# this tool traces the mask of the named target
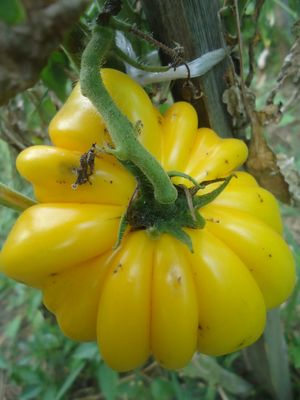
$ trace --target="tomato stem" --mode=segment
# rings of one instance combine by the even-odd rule
[[[166,66],[155,66],[144,64],[145,63],[139,61],[132,58],[124,52],[118,47],[114,46],[113,50],[113,54],[120,60],[132,66],[137,69],[147,72],[165,72],[173,68],[170,65]]]
[[[36,204],[36,202],[28,197],[10,188],[4,184],[0,182],[0,204],[6,207],[11,208],[18,211],[23,211],[28,208]]]
[[[104,120],[115,146],[110,152],[122,161],[129,161],[138,167],[147,178],[153,186],[155,198],[159,203],[166,204],[175,202],[177,195],[177,191],[169,177],[160,164],[142,145],[137,139],[137,134],[136,129],[116,105],[106,89],[99,73],[99,67],[101,68],[108,53],[111,50],[114,43],[114,33],[110,28],[97,26],[94,30],[90,41],[84,51],[82,56],[80,77],[80,81],[82,94],[90,100]]]

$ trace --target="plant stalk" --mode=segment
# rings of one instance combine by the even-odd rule
[[[130,161],[140,169],[149,180],[153,186],[155,198],[159,203],[166,204],[173,203],[177,197],[177,192],[169,177],[157,160],[145,149],[137,139],[136,135],[135,128],[121,111],[117,107],[103,84],[99,70],[103,64],[106,56],[111,49],[114,43],[114,33],[110,28],[98,26],[94,30],[91,39],[83,53],[81,65],[80,80],[82,94],[89,98],[103,119],[107,127],[115,146],[111,151],[116,157],[122,161]]]
[[[120,60],[136,68],[137,69],[147,72],[165,72],[172,68],[171,66],[156,66],[148,65],[133,59],[116,46],[113,49],[113,54]]]
[[[13,209],[20,212],[36,204],[36,202],[28,197],[10,188],[4,184],[0,182],[0,205]]]

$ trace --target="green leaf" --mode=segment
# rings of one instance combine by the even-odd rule
[[[140,379],[137,380],[137,376],[132,375],[132,378],[124,381],[120,380],[119,384],[118,385],[118,399],[143,400],[152,400],[151,397],[149,399],[149,393],[148,388],[146,388],[144,381]]]
[[[20,316],[16,316],[6,327],[5,331],[5,335],[7,338],[14,339],[18,333],[19,330],[21,325],[22,319],[22,317]]]
[[[300,343],[297,345],[291,345],[290,347],[290,351],[291,359],[295,368],[298,369],[300,368]]]
[[[32,388],[36,388],[39,385],[41,376],[37,370],[32,368],[28,368],[29,364],[25,365],[19,365],[17,370],[13,371],[15,377],[26,383],[29,390],[30,392]]]
[[[269,393],[275,398],[287,400],[292,400],[292,393],[286,345],[280,318],[279,310],[276,309],[269,312],[267,323],[264,335],[252,346],[244,350],[245,355],[247,360],[247,364],[251,369],[255,378],[261,385],[265,386]]]
[[[172,383],[164,379],[160,378],[157,378],[151,381],[150,387],[151,393],[153,400],[168,400],[173,398],[174,396],[174,392]]]
[[[85,364],[85,362],[81,362],[75,369],[71,370],[71,371],[67,378],[62,386],[54,399],[55,400],[61,400],[65,394],[71,387],[78,376],[82,370]]]
[[[233,0],[229,0],[231,1],[228,1],[226,6],[221,8],[220,13],[220,15],[225,25],[227,30],[231,35],[235,35],[236,33],[236,23],[235,16],[233,10],[234,4]],[[249,1],[250,0],[239,0],[238,3],[238,11],[241,21],[246,11]]]
[[[82,360],[86,360],[90,359],[92,360],[98,358],[99,354],[97,344],[95,343],[83,343],[79,345],[75,352],[73,356],[74,358]]]
[[[48,386],[48,384],[45,392],[44,394],[43,392],[43,400],[53,400],[54,397],[55,399],[55,395],[57,391],[57,389],[55,385],[52,385]]]
[[[28,387],[22,394],[20,398],[20,400],[27,400],[36,399],[40,397],[39,395],[41,394],[41,387]]]
[[[297,18],[297,13],[292,10],[284,1],[280,0],[274,0],[274,4],[275,3],[279,6],[289,15],[296,20]]]
[[[208,384],[206,392],[203,400],[215,400],[216,398],[217,392],[216,385],[211,382],[211,383]]]
[[[58,96],[61,101],[65,101],[70,91],[71,87],[70,79],[66,76],[65,70],[68,66],[68,61],[66,57],[63,53],[59,51],[55,51],[51,56],[46,67],[42,70],[41,77],[45,85],[54,92]]]
[[[284,322],[286,334],[288,335],[292,329],[294,321],[297,320],[297,311],[298,313],[297,305],[299,301],[300,295],[300,282],[299,279],[296,283],[296,285],[292,294],[284,309],[284,315],[283,313],[284,318],[283,320]]]
[[[99,386],[100,386],[101,392],[106,400],[113,400],[116,398],[117,390],[118,377],[118,373],[113,370],[106,365],[105,363],[101,363],[98,372],[97,370],[97,375]]]
[[[0,370],[7,369],[10,367],[9,362],[5,359],[3,355],[0,354]]]
[[[26,19],[26,15],[25,10],[20,0],[1,0],[0,3],[0,20],[1,20],[11,25],[16,24],[22,22]]]
[[[171,375],[172,386],[175,394],[175,398],[178,400],[185,400],[186,398],[183,390],[179,383],[178,379],[178,375],[176,373],[172,372]]]
[[[264,335],[266,350],[269,364],[271,380],[274,386],[274,390],[277,398],[284,398],[285,400],[292,399],[292,394],[287,351],[286,344],[281,323],[279,309],[269,311],[267,323]]]
[[[239,376],[234,373],[227,370],[218,364],[218,362],[213,358],[208,356],[200,355],[196,355],[193,360],[186,368],[181,371],[181,375],[185,377],[194,378],[201,378],[211,385],[219,385],[224,388],[228,392],[238,396],[242,396],[249,395],[253,389],[252,385]]]

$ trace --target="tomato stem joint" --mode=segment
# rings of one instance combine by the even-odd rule
[[[137,180],[138,184],[130,201],[126,212],[122,218],[120,224],[118,238],[116,246],[120,243],[128,225],[131,230],[136,230],[145,229],[149,233],[151,237],[156,237],[163,233],[168,233],[187,245],[191,252],[193,252],[193,245],[190,237],[182,228],[203,229],[205,225],[205,220],[199,211],[200,208],[214,200],[225,188],[228,184],[233,176],[232,174],[226,178],[216,179],[210,181],[202,182],[200,185],[187,175],[184,177],[195,184],[189,188],[183,184],[174,185],[178,193],[176,201],[170,204],[161,204],[155,198],[153,188],[151,184],[142,173],[138,172],[135,166],[129,166],[127,162],[127,168],[133,172]],[[202,195],[198,193],[207,186],[220,181],[224,182],[220,186],[208,193]],[[170,176],[182,176],[182,174],[172,171]]]

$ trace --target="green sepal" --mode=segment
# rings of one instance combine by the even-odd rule
[[[163,224],[157,227],[153,227],[147,230],[148,233],[152,238],[156,239],[160,234],[164,233],[168,234],[172,236],[187,246],[192,253],[194,252],[193,248],[193,244],[191,239],[189,235],[182,229],[180,225],[174,225],[170,226],[166,224]]]
[[[127,212],[123,213],[120,219],[120,222],[118,230],[117,238],[116,242],[113,247],[113,250],[117,249],[121,243],[126,230],[129,225],[126,218],[126,213]]]
[[[159,203],[155,200],[152,187],[148,179],[136,166],[129,162],[122,162],[125,167],[136,176],[137,183],[137,187],[129,204],[126,214],[126,222],[134,229],[145,229],[152,238],[157,238],[160,234],[165,233],[169,234],[188,246],[189,250],[193,253],[193,247],[191,238],[182,228],[199,229],[203,229],[206,223],[205,219],[201,214],[198,209],[214,200],[226,187],[234,175],[224,178],[219,178],[212,180],[202,182],[198,184],[192,177],[183,173],[175,171],[168,172],[169,177],[179,176],[189,180],[195,185],[189,189],[184,185],[175,185],[178,195],[176,200],[173,204],[165,205]],[[223,182],[220,186],[211,192],[200,196],[195,195],[200,190],[211,184],[217,182]]]
[[[203,229],[206,223],[205,219],[202,216],[197,209],[196,211],[195,209],[195,213],[197,225],[198,230],[199,229]]]
[[[198,209],[210,203],[211,202],[220,195],[227,186],[232,178],[236,176],[235,175],[231,175],[226,178],[225,178],[223,183],[216,189],[209,193],[203,195],[197,196],[194,197],[194,207]],[[210,181],[209,184],[214,182],[215,181]],[[215,182],[217,181],[216,179]]]
[[[176,238],[176,239],[180,241],[188,247],[192,254],[194,252],[193,248],[193,244],[191,239],[189,235],[179,226],[178,227],[174,226],[173,227],[166,229],[165,232]]]

